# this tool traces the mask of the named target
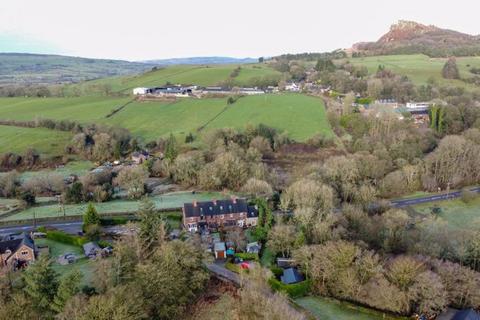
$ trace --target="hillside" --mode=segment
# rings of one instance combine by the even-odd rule
[[[370,74],[375,73],[380,65],[384,66],[396,74],[406,76],[410,79],[417,85],[425,84],[431,79],[443,84],[450,84],[462,87],[466,87],[477,88],[473,85],[459,80],[448,80],[443,78],[441,72],[447,58],[431,58],[422,54],[415,54],[413,55],[390,55],[378,56],[360,57],[348,59],[354,65],[367,67]],[[473,68],[480,68],[480,57],[459,57],[456,61],[462,79],[467,79],[475,76],[469,70]],[[345,61],[342,59],[337,62]]]
[[[392,25],[389,31],[376,42],[362,42],[354,44],[352,48],[353,54],[360,55],[368,55],[407,54],[415,54],[419,53],[434,57],[463,56],[479,55],[480,51],[480,37],[467,34],[434,26],[428,26],[418,23],[410,21],[400,21],[396,24]]]
[[[67,87],[67,92],[71,94],[80,95],[89,95],[103,93],[104,88],[107,86],[111,92],[130,94],[132,89],[136,87],[146,87],[161,86],[169,83],[176,84],[209,86],[226,84],[230,85],[247,86],[253,86],[262,85],[265,81],[276,82],[281,78],[281,73],[273,69],[268,64],[254,64],[230,65],[178,65],[166,67],[160,67],[154,70],[137,75],[112,77],[98,80],[85,82]],[[235,77],[233,73],[236,68],[240,68],[238,73]]]
[[[165,59],[147,60],[142,62],[150,63],[167,66],[174,65],[201,65],[206,64],[210,65],[221,64],[238,64],[253,63],[257,62],[257,59],[249,58],[244,58],[222,57],[213,56],[211,57],[199,57],[177,58]]]
[[[227,105],[225,98],[200,99],[181,99],[174,103],[160,102],[133,102],[112,117],[106,117],[113,109],[127,102],[128,98],[119,99],[102,97],[58,98],[0,98],[0,119],[21,120],[25,121],[34,119],[38,117],[55,119],[59,120],[68,119],[86,123],[98,123],[127,128],[135,135],[145,141],[155,140],[160,137],[173,133],[181,138],[190,132],[196,134],[199,128],[204,127],[204,131],[208,131],[214,128],[232,127],[242,129],[248,124],[254,125],[262,123],[288,133],[290,137],[298,141],[304,141],[318,133],[322,133],[328,136],[332,135],[322,100],[316,98],[298,94],[280,94],[276,95],[249,96],[242,98],[232,105]],[[22,130],[24,128],[8,127],[12,133],[17,129]],[[25,143],[38,140],[24,139]],[[52,129],[51,134],[57,134]],[[28,129],[33,133],[35,129]],[[22,144],[21,149],[27,147]]]
[[[95,59],[55,55],[30,54],[18,53],[0,53],[0,85],[40,85],[64,83],[71,83],[106,77],[139,73],[151,69],[155,64],[132,62],[119,60]]]

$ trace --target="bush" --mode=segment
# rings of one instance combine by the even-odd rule
[[[274,274],[276,278],[280,278],[283,274],[283,269],[277,266],[273,265],[270,267],[270,271]]]
[[[110,226],[121,225],[125,224],[129,222],[129,219],[124,217],[111,217],[109,218],[101,218],[100,221],[100,225],[103,226]]]
[[[111,243],[107,241],[103,240],[100,240],[96,243],[102,248],[113,247]]]
[[[83,237],[70,235],[62,231],[48,231],[47,234],[47,239],[48,239],[66,244],[82,247],[85,243],[89,242],[89,240]]]
[[[311,280],[306,280],[298,283],[292,284],[288,284],[290,285],[285,284],[273,277],[268,280],[269,286],[275,291],[279,291],[287,294],[289,297],[294,298],[305,296],[309,293],[311,286]]]
[[[240,273],[241,269],[239,265],[238,265],[230,262],[226,262],[228,263],[225,263],[225,268],[235,273]]]
[[[248,261],[259,261],[259,257],[257,253],[235,253],[235,257]]]

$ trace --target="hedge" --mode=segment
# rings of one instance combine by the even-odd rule
[[[294,298],[305,296],[309,293],[311,285],[310,280],[306,280],[298,283],[292,284],[285,284],[278,280],[274,276],[268,280],[269,285],[274,291],[278,291],[286,293],[289,297]]]
[[[283,275],[283,269],[277,266],[274,265],[270,267],[271,272],[277,277],[275,278],[278,278]]]
[[[100,224],[103,226],[110,226],[121,225],[125,224],[131,220],[132,219],[130,219],[123,217],[110,217],[106,218],[101,218],[100,220]]]
[[[235,253],[234,256],[241,259],[249,261],[253,260],[254,261],[259,261],[259,257],[257,253]]]
[[[59,242],[76,246],[82,247],[84,244],[89,242],[88,238],[77,236],[71,235],[61,231],[48,231],[46,237],[48,239]]]
[[[228,262],[226,263],[225,264],[225,268],[231,271],[236,273],[240,273],[241,269],[239,265],[238,264],[230,263],[232,262]]]

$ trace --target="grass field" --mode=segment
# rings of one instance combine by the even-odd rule
[[[130,130],[134,135],[142,137],[146,141],[153,140],[171,133],[179,135],[184,135],[190,132],[195,133],[197,129],[218,115],[227,105],[225,98],[199,99],[180,99],[173,103],[163,102],[134,102],[110,118],[104,118],[111,110],[128,101],[128,98],[83,97],[79,98],[8,98],[0,99],[0,119],[24,120],[33,120],[37,117],[50,118],[59,120],[68,119],[86,123],[94,122],[114,126],[124,127]],[[305,140],[317,133],[332,134],[326,115],[323,103],[320,99],[299,94],[278,94],[242,97],[222,114],[207,126],[206,130],[214,128],[233,127],[243,129],[249,123],[254,125],[262,123],[288,132],[292,138],[301,141]],[[8,151],[16,146],[18,150],[34,144],[34,141],[40,141],[42,145],[48,145],[49,141],[59,139],[55,131],[47,131],[39,129],[25,129],[25,131],[32,130],[38,130],[44,134],[40,138],[23,136],[20,143],[11,144],[7,142],[0,147],[3,152]],[[21,129],[10,127],[5,127],[4,131],[9,131],[9,139],[13,138]],[[59,149],[65,146],[59,144]],[[46,148],[46,151],[56,151]]]
[[[172,133],[178,135],[184,135],[190,132],[194,133],[211,119],[215,119],[204,129],[232,127],[240,129],[244,129],[247,124],[255,125],[261,123],[288,132],[291,138],[302,142],[317,133],[322,133],[329,136],[333,135],[327,119],[323,102],[318,98],[297,94],[282,94],[280,95],[265,95],[251,96],[240,98],[236,103],[229,105],[227,110],[216,118],[217,115],[226,107],[226,99],[182,99],[175,103],[153,102],[137,102],[129,105],[123,110],[109,119],[105,119],[104,122],[113,125],[124,127],[148,141]]]
[[[436,205],[440,207],[442,211],[437,215],[447,222],[448,226],[454,229],[464,230],[465,229],[480,229],[480,198],[476,198],[476,199],[467,204],[459,199],[441,201],[433,203],[427,203],[414,206],[415,210],[423,214],[430,214],[434,206]]]
[[[192,200],[204,201],[214,199],[212,198],[220,199],[229,197],[220,193],[212,192],[208,192],[192,194],[191,192],[181,192],[177,193],[173,193],[160,196],[151,197],[151,200],[154,202],[157,209],[176,208],[181,208],[184,203],[194,201]],[[42,218],[63,217],[63,210],[59,205],[55,204],[53,205],[37,206],[29,208],[11,216],[2,219],[2,221],[21,220],[29,220],[34,218]],[[99,214],[124,213],[133,213],[137,211],[139,207],[139,201],[121,200],[115,200],[110,202],[98,203],[93,203]],[[65,205],[65,215],[69,216],[76,215],[82,215],[86,210],[88,204],[85,203],[81,204]]]
[[[136,87],[146,87],[161,86],[168,83],[175,84],[191,85],[208,86],[219,85],[228,80],[231,74],[238,65],[214,65],[210,66],[190,65],[177,65],[148,72],[138,75],[107,78],[85,82],[67,87],[67,92],[73,93],[75,90],[85,95],[99,93],[96,91],[106,85],[110,86],[112,91],[130,94],[132,89]],[[254,80],[266,76],[274,76],[279,77],[282,75],[265,64],[243,64],[239,75],[234,80],[234,85],[251,86]]]
[[[332,299],[320,297],[314,297],[310,296],[301,298],[295,300],[295,302],[312,313],[316,318],[323,320],[392,320],[407,319],[388,315],[374,310],[361,307],[348,303],[339,301]]]
[[[4,126],[0,125],[0,153],[10,152],[23,153],[29,148],[33,148],[43,155],[63,155],[66,144],[70,142],[72,137],[72,133],[58,131],[42,128],[23,128],[8,126]]]
[[[54,169],[45,169],[37,171],[26,171],[21,173],[20,179],[24,181],[32,178],[38,176],[50,174],[58,174],[66,177],[72,174],[79,176],[85,175],[87,173],[96,166],[92,162],[84,160],[78,160],[74,161],[68,162],[65,166]]]
[[[24,121],[33,120],[38,117],[60,120],[72,120],[84,123],[94,122],[105,117],[112,110],[130,100],[130,98],[89,97],[77,97],[75,98],[0,98],[0,119],[17,120],[22,120]]]
[[[49,246],[50,256],[53,261],[53,269],[63,277],[75,271],[80,271],[83,276],[82,281],[82,285],[91,285],[93,281],[94,266],[94,262],[87,258],[85,256],[82,248],[80,247],[64,244],[59,242],[48,239],[36,239],[34,243],[38,246]],[[67,253],[73,253],[77,258],[76,263],[68,265],[62,265],[57,262],[58,257]]]
[[[378,56],[348,59],[353,65],[362,65],[367,67],[370,73],[375,73],[379,65],[383,65],[397,74],[407,76],[417,85],[425,84],[431,77],[441,83],[449,83],[467,87],[474,87],[458,80],[446,80],[442,78],[441,71],[447,59],[441,58],[431,58],[425,55],[417,54],[415,55],[400,55]],[[458,57],[457,62],[462,78],[469,78],[473,76],[468,70],[472,67],[480,67],[480,57]]]

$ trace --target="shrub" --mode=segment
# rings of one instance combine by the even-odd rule
[[[283,274],[283,269],[277,266],[273,265],[270,267],[270,271],[274,274],[276,278],[280,278]]]
[[[48,231],[47,234],[47,239],[71,245],[78,246],[82,247],[85,243],[89,242],[89,240],[83,237],[71,235],[66,233],[62,231]]]
[[[259,257],[257,253],[235,253],[235,255],[234,256],[241,259],[249,261],[259,261]]]
[[[107,241],[103,240],[99,240],[97,243],[101,248],[112,247],[113,247],[111,243]]]
[[[109,226],[122,225],[128,223],[129,219],[124,217],[111,217],[107,218],[101,218],[100,221],[100,225],[103,226]]]
[[[268,280],[270,286],[273,290],[283,292],[287,294],[290,298],[296,298],[304,296],[308,294],[310,290],[311,286],[311,280],[306,280],[298,283],[292,284],[285,284],[273,277]]]
[[[225,263],[225,268],[235,273],[240,273],[241,269],[239,265],[238,265],[230,262],[226,262],[228,263]]]

